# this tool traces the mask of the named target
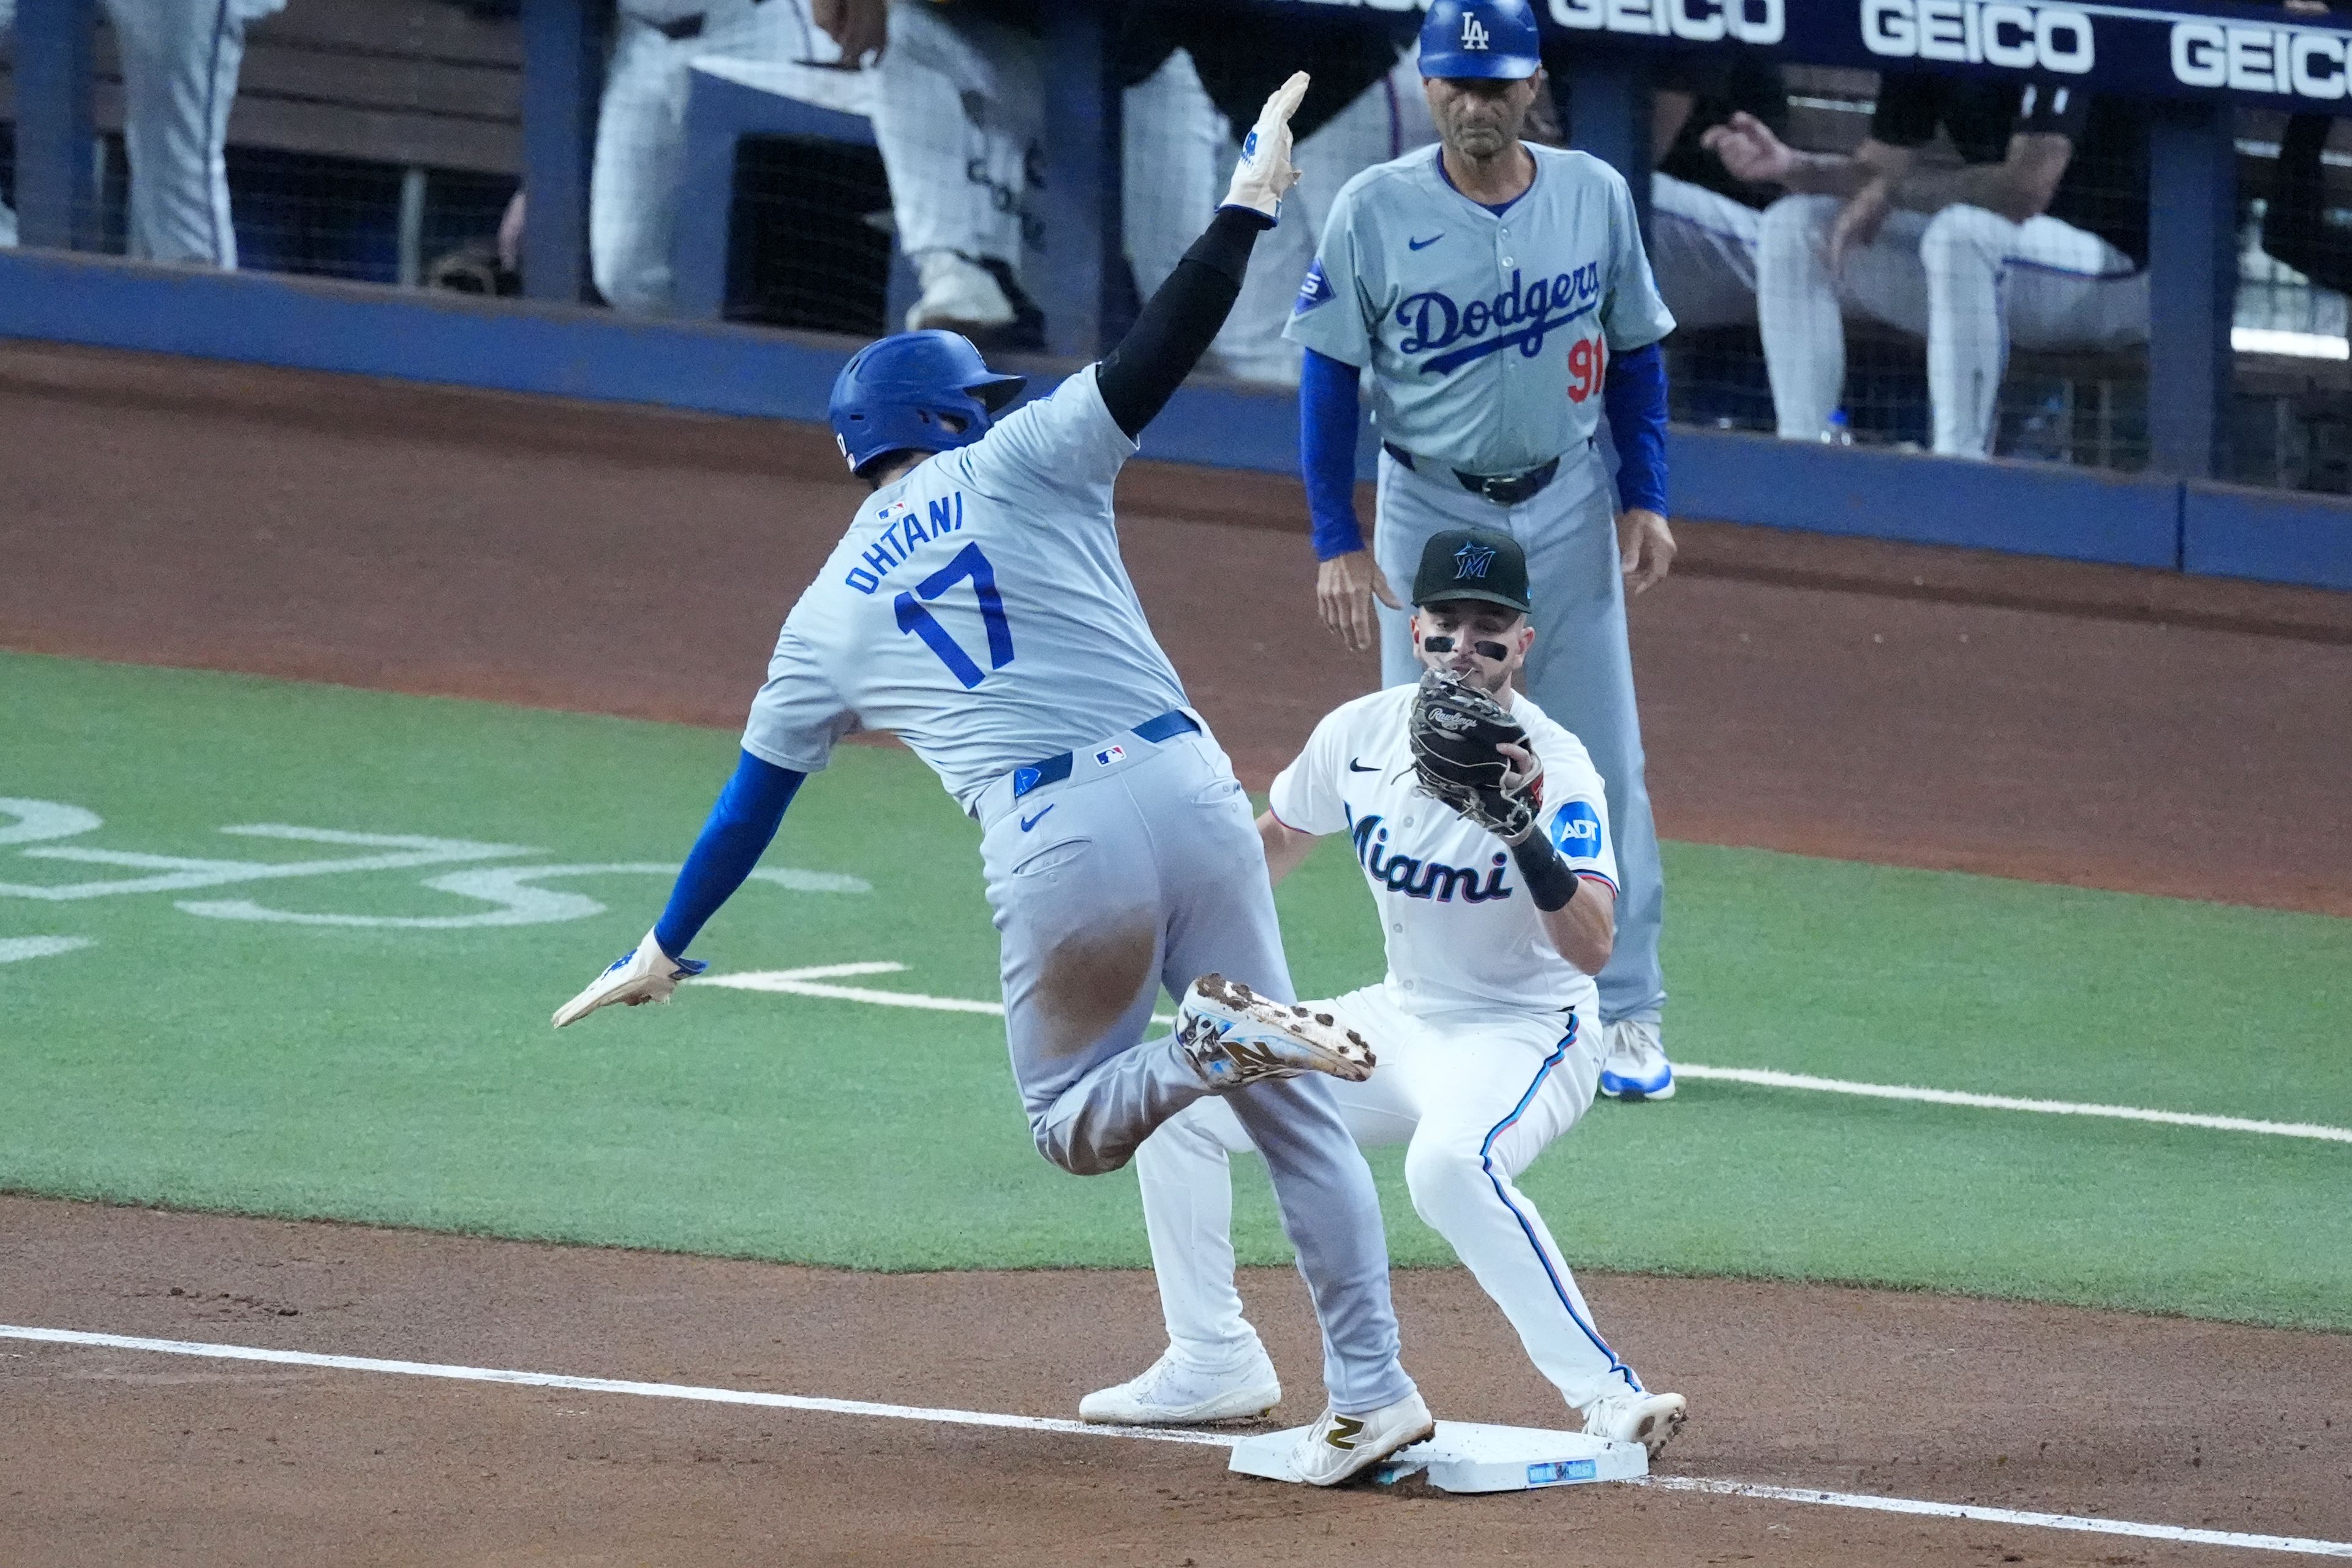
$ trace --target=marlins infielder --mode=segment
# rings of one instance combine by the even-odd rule
[[[831,421],[851,468],[875,488],[825,566],[789,614],[744,735],[744,753],[652,932],[555,1016],[560,1027],[608,1003],[660,1000],[703,964],[681,956],[705,921],[749,873],[801,782],[854,727],[895,731],[984,827],[982,853],[998,931],[1011,1060],[1041,1153],[1077,1174],[1115,1171],[1166,1118],[1217,1093],[1264,1153],[1322,1325],[1329,1405],[1298,1453],[1302,1479],[1332,1484],[1434,1430],[1428,1408],[1402,1367],[1376,1194],[1322,1076],[1361,1078],[1373,1063],[1360,1038],[1292,1002],[1263,854],[1244,795],[1150,632],[1120,558],[1111,490],[1140,432],[1205,351],[1235,296],[1252,244],[1292,181],[1286,124],[1307,84],[1300,73],[1269,99],[1218,216],[1118,347],[1045,397],[997,420],[1022,381],[992,374],[967,340],[937,331],[884,339],[852,358],[834,387]],[[1175,1034],[1143,1039],[1161,985],[1181,998]]]
[[[1444,531],[1427,541],[1413,584],[1413,637],[1428,676],[1347,703],[1318,723],[1299,757],[1276,779],[1259,826],[1275,881],[1297,868],[1320,835],[1348,833],[1382,922],[1389,970],[1381,983],[1311,1006],[1380,1040],[1378,1074],[1334,1090],[1360,1144],[1406,1142],[1405,1176],[1417,1213],[1444,1236],[1513,1324],[1531,1358],[1596,1436],[1662,1448],[1685,1419],[1681,1395],[1649,1392],[1603,1340],[1557,1245],[1514,1177],[1591,1107],[1602,1063],[1589,1026],[1613,933],[1615,876],[1604,787],[1581,744],[1512,687],[1531,647],[1526,554],[1510,534],[1477,527]],[[1225,1103],[1205,1100],[1160,1127],[1136,1157],[1171,1348],[1144,1375],[1081,1402],[1085,1419],[1127,1424],[1186,1424],[1260,1414],[1280,1399],[1279,1380],[1234,1289],[1229,1155],[1249,1145]],[[1490,767],[1499,784],[1486,795],[1455,790],[1444,774],[1449,763]]]
[[[1409,575],[1431,535],[1465,525],[1499,528],[1524,546],[1538,591],[1527,690],[1583,741],[1609,787],[1624,881],[1615,953],[1600,976],[1600,1013],[1609,1038],[1601,1093],[1663,1100],[1675,1087],[1659,1037],[1664,990],[1657,955],[1664,893],[1643,769],[1621,576],[1640,591],[1664,575],[1675,549],[1664,516],[1664,366],[1657,343],[1675,324],[1657,294],[1625,179],[1590,154],[1525,144],[1518,135],[1541,84],[1537,24],[1525,0],[1433,0],[1421,38],[1420,65],[1442,144],[1365,171],[1341,191],[1286,331],[1308,351],[1302,384],[1302,458],[1321,571],[1318,590],[1325,623],[1360,648],[1372,640],[1377,594],[1385,682],[1410,681],[1417,669],[1405,616],[1387,583]],[[1374,549],[1368,559],[1353,507],[1359,367],[1370,365],[1382,446]],[[1620,462],[1617,512],[1593,433],[1605,403]]]

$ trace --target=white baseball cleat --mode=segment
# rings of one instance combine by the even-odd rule
[[[589,985],[553,1015],[553,1026],[561,1029],[604,1005],[618,1004],[634,1006],[648,1002],[667,1003],[678,982],[702,973],[708,964],[701,961],[670,958],[662,949],[651,931],[636,946],[613,963]]]
[[[1281,1402],[1281,1388],[1275,1368],[1261,1347],[1251,1358],[1226,1371],[1203,1371],[1181,1361],[1172,1346],[1145,1373],[1129,1382],[1088,1394],[1079,1403],[1079,1417],[1086,1422],[1130,1426],[1184,1426],[1265,1415]]]
[[[1400,1450],[1434,1436],[1435,1424],[1423,1399],[1416,1391],[1399,1402],[1360,1416],[1343,1415],[1329,1408],[1300,1440],[1292,1462],[1300,1480],[1317,1486],[1331,1487],[1360,1474]]]
[[[1659,1024],[1654,1020],[1623,1020],[1602,1026],[1606,1051],[1598,1087],[1601,1095],[1634,1102],[1672,1099],[1675,1089],[1671,1064],[1662,1047]]]
[[[1011,325],[1017,313],[996,278],[986,268],[953,250],[928,250],[915,258],[922,291],[906,317],[907,331],[938,328],[967,332]]]
[[[1363,1081],[1370,1076],[1377,1058],[1360,1035],[1339,1023],[1331,1012],[1261,998],[1246,985],[1213,973],[1201,976],[1188,989],[1179,1007],[1175,1034],[1179,1047],[1211,1089],[1221,1092],[1265,1079],[1293,1076],[1301,1071],[1321,1072],[1349,1081]]]
[[[1621,1389],[1601,1394],[1582,1407],[1585,1435],[1615,1442],[1640,1443],[1654,1458],[1685,1423],[1687,1401],[1678,1394]]]

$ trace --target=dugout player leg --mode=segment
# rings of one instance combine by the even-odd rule
[[[1652,226],[1647,250],[1660,293],[1680,329],[1736,325],[1756,318],[1758,211],[1720,194],[1660,172],[1652,175]]]
[[[1407,469],[1384,452],[1380,459],[1375,555],[1391,583],[1411,584],[1426,539],[1447,528],[1474,525],[1503,529],[1522,543],[1528,559],[1536,640],[1522,673],[1523,689],[1548,715],[1582,740],[1605,784],[1621,880],[1613,954],[1598,979],[1602,1023],[1658,1020],[1665,995],[1658,952],[1664,906],[1662,874],[1646,786],[1610,483],[1591,448],[1563,457],[1559,476],[1541,492],[1518,507],[1502,508],[1463,489],[1450,474],[1434,477]],[[1418,679],[1406,613],[1381,608],[1382,677],[1391,686]]]
[[[247,20],[280,10],[284,0],[105,0],[105,8],[119,47],[123,78],[125,144],[131,172],[127,217],[129,255],[152,260],[201,263],[234,270],[237,258],[224,153],[228,120],[236,95]]]
[[[874,68],[878,81],[872,121],[892,194],[898,246],[916,265],[924,290],[906,326],[1005,326],[1014,319],[1014,305],[982,263],[995,262],[1017,279],[1024,250],[1023,211],[1030,164],[1042,132],[1043,70],[1039,40],[1017,28],[951,7],[911,1],[890,6],[888,47]]]
[[[2035,349],[2116,349],[2145,342],[2148,330],[2148,280],[2122,251],[2102,237],[2045,216],[2021,225],[1986,209],[1957,205],[1941,211],[1927,226],[1920,245],[1929,299],[1928,373],[1936,453],[1980,458],[1990,456],[1998,426],[1998,396],[2011,340]]]
[[[1168,1036],[1142,1039],[1162,985],[1177,994],[1202,973],[1219,972],[1276,999],[1292,1000],[1263,853],[1247,798],[1213,740],[1192,734],[1129,757],[1110,771],[1032,795],[987,826],[982,847],[990,897],[1003,941],[1003,989],[1012,1061],[1041,1152],[1062,1167],[1085,1174],[1118,1169],[1160,1123],[1206,1096],[1204,1084]],[[1413,1387],[1400,1364],[1382,1226],[1371,1177],[1320,1075],[1256,1082],[1225,1098],[1268,1163],[1284,1221],[1324,1332],[1327,1387],[1339,1412],[1360,1415],[1402,1400]]]
[[[1819,440],[1830,432],[1831,417],[1841,404],[1847,368],[1844,312],[1848,308],[1924,339],[1927,333],[1927,289],[1918,247],[1928,216],[1906,210],[1889,214],[1869,244],[1852,247],[1833,273],[1826,253],[1832,226],[1843,205],[1837,197],[1790,195],[1765,212],[1758,229],[1758,317],[1774,401],[1778,435],[1787,439]]]

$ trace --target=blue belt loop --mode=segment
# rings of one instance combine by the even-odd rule
[[[1042,785],[1060,782],[1071,774],[1074,754],[1066,752],[1015,770],[1012,776],[1012,798],[1017,801]],[[1134,727],[1131,732],[1140,740],[1155,745],[1185,733],[1199,732],[1202,727],[1196,720],[1181,710],[1172,710]]]

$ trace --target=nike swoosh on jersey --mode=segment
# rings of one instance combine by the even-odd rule
[[[1444,236],[1442,230],[1439,235],[1433,236],[1426,239],[1418,239],[1408,237],[1409,250],[1416,252],[1435,243]]]
[[[1054,805],[1050,805],[1034,816],[1022,817],[1021,829],[1024,834],[1031,831],[1042,819],[1055,808]]]
[[[1360,761],[1351,757],[1349,763],[1349,771],[1354,772],[1376,772],[1380,770],[1376,767],[1361,764]]]

